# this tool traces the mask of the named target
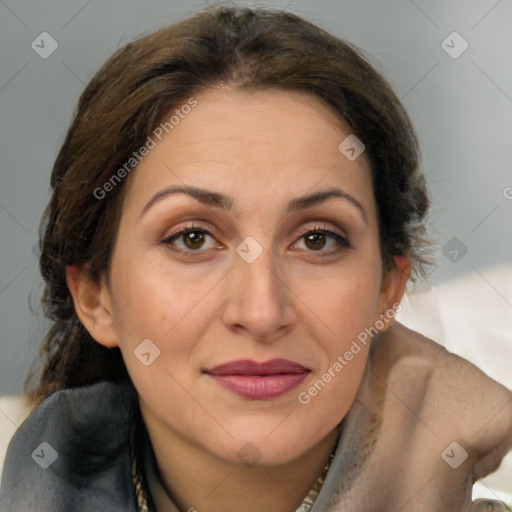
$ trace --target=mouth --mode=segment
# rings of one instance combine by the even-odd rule
[[[257,400],[268,400],[284,395],[300,385],[303,380],[308,376],[311,370],[297,363],[283,359],[276,359],[260,363],[246,359],[222,364],[203,371],[211,378],[226,389],[242,397]]]

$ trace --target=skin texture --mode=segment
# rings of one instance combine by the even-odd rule
[[[350,346],[353,340],[401,299],[410,270],[408,259],[400,259],[400,267],[382,276],[377,214],[369,167],[365,154],[350,162],[337,148],[349,133],[319,99],[295,92],[273,91],[243,92],[221,87],[196,96],[198,105],[145,157],[130,177],[109,274],[96,283],[83,268],[69,267],[67,278],[79,317],[94,339],[108,347],[119,346],[135,387],[162,479],[182,511],[194,507],[202,512],[239,509],[248,510],[291,511],[300,504],[321,471],[336,440],[336,428],[354,400],[365,366],[369,347],[364,347],[308,405],[299,404],[297,393],[308,389]],[[312,371],[299,388],[272,400],[250,400],[231,393],[202,372],[206,368],[245,357],[259,362],[281,357],[307,366]],[[156,193],[172,185],[201,187],[233,198],[232,212],[203,204],[184,194],[164,195],[141,213]],[[293,198],[337,186],[361,203],[364,213],[348,199],[332,198],[303,210],[287,213],[286,204]],[[202,245],[183,235],[167,245],[161,241],[191,224],[209,232]],[[160,348],[160,355],[147,367],[133,353],[145,338]],[[263,252],[249,264],[235,250],[248,235],[256,240]],[[315,227],[331,230],[348,239],[348,248],[329,236],[308,242],[307,234]],[[248,442],[256,447],[257,465],[246,467],[237,454]]]

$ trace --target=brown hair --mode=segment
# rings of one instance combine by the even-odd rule
[[[381,249],[386,270],[393,265],[392,255],[410,255],[414,273],[424,275],[427,260],[423,253],[425,242],[424,218],[429,205],[423,176],[419,170],[419,150],[413,127],[402,105],[384,78],[368,63],[361,50],[289,12],[228,6],[208,7],[186,20],[165,27],[129,43],[114,53],[95,75],[82,93],[72,122],[54,165],[51,177],[52,196],[42,218],[40,242],[40,268],[45,284],[42,302],[45,314],[52,323],[39,352],[44,361],[39,382],[28,394],[35,404],[59,389],[88,385],[103,380],[118,381],[130,379],[119,348],[107,349],[92,338],[78,319],[65,277],[66,265],[87,265],[93,277],[108,269],[122,208],[123,191],[128,178],[119,183],[100,200],[93,192],[101,187],[131,158],[170,111],[183,104],[194,94],[224,83],[245,90],[278,89],[310,93],[325,102],[365,145],[366,154],[370,160],[379,221]],[[25,381],[25,390],[33,374],[29,373]]]

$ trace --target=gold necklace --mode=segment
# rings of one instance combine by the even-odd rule
[[[324,467],[322,472],[311,489],[308,494],[299,507],[295,512],[306,512],[310,510],[316,499],[318,495],[323,484],[336,450],[337,442],[334,448],[329,457],[328,461]]]

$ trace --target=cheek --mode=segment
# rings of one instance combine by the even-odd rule
[[[376,333],[373,329],[378,303],[379,292],[378,279],[347,279],[336,284],[334,283],[323,289],[323,294],[310,298],[322,312],[322,324],[314,335],[321,346],[323,354],[321,366],[314,379],[309,382],[307,386],[300,389],[297,399],[314,425],[332,424],[334,414],[339,422],[353,403],[365,369],[371,343]]]
[[[181,382],[186,382],[189,377],[186,373],[193,353],[203,336],[214,310],[208,297],[208,283],[197,281],[192,285],[179,276],[158,272],[142,265],[138,268],[118,266],[112,276],[112,286],[116,299],[114,309],[119,346],[132,381],[140,394],[148,399],[158,399],[171,388],[176,394],[181,390],[171,375]]]
[[[308,293],[304,285],[301,294],[308,297],[308,303],[314,305],[314,312],[318,311],[319,316],[330,330],[335,340],[334,345],[338,344],[348,336],[353,336],[373,322],[377,313],[380,295],[380,272],[351,269],[344,269],[344,271],[322,280],[319,286],[311,287]]]
[[[380,273],[371,272],[365,273],[347,272],[337,278],[326,281],[323,286],[308,297],[307,302],[315,305],[315,310],[322,321],[317,323],[318,329],[314,336],[321,341],[322,347],[327,359],[324,363],[325,368],[336,374],[336,379],[331,379],[342,387],[349,382],[358,382],[363,372],[369,347],[373,338],[376,334],[374,327],[375,321],[379,317],[378,312],[380,293]],[[330,388],[338,386],[334,383]],[[340,383],[345,380],[345,384]]]
[[[112,279],[112,286],[116,297],[115,310],[116,319],[122,326],[126,326],[126,331],[138,337],[151,337],[162,341],[170,336],[172,332],[182,329],[184,324],[196,326],[198,310],[205,314],[205,298],[211,286],[208,279],[191,279],[187,276],[174,272],[163,271],[164,265],[138,265],[135,260],[129,262],[118,264]],[[126,338],[126,333],[120,331],[122,338]]]
[[[121,351],[129,374],[136,388],[145,399],[159,403],[162,396],[171,389],[176,393],[180,390],[173,377],[180,382],[187,382],[186,370],[190,365],[190,358],[210,319],[207,301],[200,301],[206,295],[202,285],[188,286],[178,278],[151,271],[132,272],[123,275],[119,271],[115,285],[118,299],[115,304],[116,327]]]
[[[308,384],[308,386],[301,389],[297,397],[299,403],[309,408],[308,412],[326,421],[334,414],[339,415],[340,421],[352,403],[359,387],[365,368],[370,344],[359,343],[356,341],[339,348],[331,357],[328,364]]]

